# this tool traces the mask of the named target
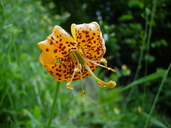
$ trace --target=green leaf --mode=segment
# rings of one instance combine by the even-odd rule
[[[121,15],[123,16],[119,17],[119,21],[123,21],[132,20],[133,19],[132,15],[128,14],[124,14],[126,15]]]
[[[166,71],[165,69],[164,71],[156,72],[154,73],[139,79],[134,81],[123,88],[123,90],[129,89],[130,88],[136,85],[149,81],[156,79],[165,75]]]
[[[166,128],[168,127],[161,122],[155,118],[154,117],[150,117],[150,122],[161,128]],[[147,118],[149,118],[149,114],[148,114],[144,112],[141,114]]]
[[[0,25],[5,21],[4,17],[5,19],[4,12],[4,8],[2,3],[0,1]]]

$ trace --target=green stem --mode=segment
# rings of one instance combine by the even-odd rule
[[[168,74],[171,68],[171,62],[166,72],[165,76],[164,76],[161,84],[158,91],[153,104],[151,108],[150,112],[145,125],[144,128],[147,128],[149,121],[151,117],[153,111],[156,103],[158,99],[158,98],[163,86]]]
[[[138,64],[135,75],[134,80],[136,80],[138,76],[139,72],[142,67],[142,61],[144,56],[145,44],[147,37],[148,23],[148,14],[145,13],[145,19],[146,23],[145,21],[145,27],[143,39],[142,44],[142,48],[140,52],[140,56],[138,62]]]
[[[149,53],[149,52],[150,46],[149,48],[150,44],[150,41],[152,33],[152,27],[154,20],[155,13],[157,4],[157,0],[153,0],[153,4],[152,9],[150,22],[149,26],[148,35],[147,41],[146,52],[146,57]],[[145,63],[145,76],[147,74],[148,62],[148,60],[146,60]]]
[[[48,120],[47,127],[45,128],[50,128],[50,127],[54,113],[55,108],[58,94],[60,85],[60,82],[57,81],[56,90],[55,91],[55,95],[53,101],[52,110],[51,108],[50,116]]]

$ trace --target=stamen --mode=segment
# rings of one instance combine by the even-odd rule
[[[72,57],[73,56],[77,63],[75,66],[74,71],[72,75],[71,80],[66,84],[67,88],[72,89],[74,89],[73,85],[72,87],[71,84],[73,79],[76,72],[80,72],[81,78],[82,80],[82,75],[81,68],[82,68],[80,63],[79,62],[79,61],[76,54],[74,53],[76,52],[71,52]]]
[[[66,84],[67,88],[72,89],[74,89],[73,85],[72,87],[71,84],[73,79],[76,72],[80,71],[80,69],[81,68],[77,67],[75,69],[74,67],[74,72],[73,72],[71,80]]]
[[[99,61],[102,62],[104,65],[99,64],[87,58],[84,58],[87,60],[91,62],[92,62],[92,63],[107,69],[113,72],[115,72],[117,71],[109,67],[107,67],[107,62],[105,58],[103,58]]]
[[[83,58],[91,62],[92,62],[92,63],[107,69],[113,72],[115,72],[117,71],[109,67],[107,67],[107,62],[105,58],[102,58],[100,61],[100,63],[101,63],[105,64],[103,65],[96,63],[97,62],[99,61],[96,61],[96,62],[87,58],[82,56],[81,54],[78,55],[82,57],[80,58]],[[77,51],[78,53],[80,52],[78,51]],[[82,64],[84,64],[83,62]]]
[[[80,72],[81,84],[82,87],[81,96],[84,96],[84,86],[82,78],[82,74],[81,69],[81,67],[82,69],[81,64],[79,64],[80,66]]]
[[[85,62],[84,65],[85,67],[94,78],[95,79],[98,81],[99,86],[103,87],[108,86],[110,88],[114,88],[116,86],[116,82],[115,82],[111,80],[109,82],[105,82],[96,77],[89,67]]]

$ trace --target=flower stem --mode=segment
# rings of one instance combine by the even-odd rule
[[[53,101],[52,110],[51,108],[50,116],[48,120],[47,127],[45,128],[50,128],[50,127],[54,113],[55,108],[58,94],[60,84],[61,83],[57,81],[57,83],[55,91],[55,95]]]

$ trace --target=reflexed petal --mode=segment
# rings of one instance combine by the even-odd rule
[[[69,82],[71,79],[74,72],[74,69],[76,65],[74,65],[78,63],[77,62],[74,58],[73,56],[69,56],[70,61],[68,62],[64,62],[56,63],[56,59],[50,55],[45,52],[42,52],[39,58],[41,64],[44,65],[48,72],[58,81],[64,81]],[[82,64],[81,70],[82,71],[78,72],[75,73],[72,81],[78,80],[83,78],[85,77],[89,77],[90,75],[90,74],[84,66]],[[95,70],[97,66],[92,63],[88,61],[86,62],[94,72],[94,70]]]
[[[49,64],[55,64],[56,63],[56,59],[50,55],[45,52],[42,52],[39,57],[39,60],[42,65]]]
[[[78,44],[78,48],[81,53],[82,51],[83,56],[91,60],[95,60],[99,61],[102,58],[106,51],[105,45],[102,36],[99,25],[95,22],[93,22],[89,24],[82,24],[78,25],[74,24],[71,25],[71,31],[74,38],[77,42]]]
[[[64,62],[62,63],[50,64],[46,64],[44,65],[45,67],[52,76],[58,81],[64,81],[69,82],[71,79],[74,72],[74,67],[73,63],[68,62]],[[84,66],[82,65],[81,71],[79,72],[77,72],[75,73],[73,78],[72,81],[79,80],[85,77],[89,77],[91,76],[90,74]],[[90,64],[89,65],[94,65],[92,64],[88,63]],[[94,66],[90,66],[92,67]]]
[[[60,61],[69,61],[69,60],[68,56],[70,52],[76,50],[77,48],[77,44],[73,39],[65,30],[58,26],[55,26],[51,35],[48,36],[46,40],[43,41],[38,43],[38,46],[45,52],[49,54],[55,58]]]

